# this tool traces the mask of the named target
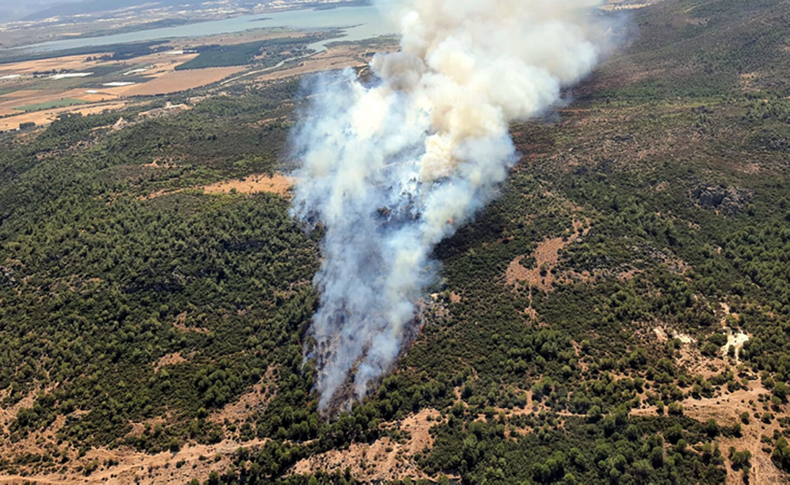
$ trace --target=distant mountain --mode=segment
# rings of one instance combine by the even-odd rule
[[[111,11],[143,5],[159,7],[180,6],[190,6],[199,7],[203,6],[203,0],[36,0],[26,4],[21,16],[18,11],[16,18],[22,18],[23,20],[34,21],[55,17],[68,17],[78,15],[91,14]],[[235,0],[230,3],[243,7],[253,7],[262,3],[267,4],[273,0]],[[298,2],[303,6],[311,6],[326,5],[319,1],[312,3]],[[345,0],[346,2],[357,4],[369,2],[369,0]],[[0,6],[0,21],[2,21],[2,10],[7,7]]]
[[[23,2],[0,2],[0,22],[7,22],[21,19],[42,10],[64,6],[64,4],[78,2],[81,0],[31,0]]]
[[[60,17],[94,13],[120,9],[147,4],[157,4],[161,6],[168,6],[195,3],[199,4],[201,2],[191,2],[183,0],[158,0],[154,1],[148,0],[86,0],[73,3],[76,0],[69,0],[71,3],[56,5],[36,11],[27,15],[23,20],[40,20],[53,17]]]

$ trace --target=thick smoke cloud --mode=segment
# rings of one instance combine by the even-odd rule
[[[315,316],[310,335],[315,339],[321,409],[326,410],[348,382],[353,382],[355,397],[363,398],[372,384],[392,367],[415,319],[415,306],[425,287],[435,278],[436,266],[430,256],[435,245],[455,232],[490,201],[518,157],[508,131],[509,123],[538,116],[560,100],[562,90],[589,74],[607,47],[606,27],[590,0],[398,0],[385,7],[401,26],[401,52],[376,56],[370,65],[378,80],[373,86],[363,85],[352,71],[314,78],[309,87],[312,103],[293,135],[295,156],[303,163],[294,174],[297,181],[292,212],[295,217],[310,224],[324,225],[323,264],[313,283],[321,295],[321,306]]]

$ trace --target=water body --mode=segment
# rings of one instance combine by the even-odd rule
[[[319,52],[325,50],[328,43],[339,41],[358,41],[396,33],[397,28],[385,19],[377,7],[367,6],[365,7],[343,7],[321,10],[300,10],[241,16],[235,18],[133,32],[97,37],[63,39],[26,46],[19,49],[28,52],[49,52],[93,46],[111,45],[189,37],[194,37],[241,32],[252,29],[286,27],[301,30],[314,31],[326,29],[342,29],[344,33],[342,37],[315,43],[309,46]]]

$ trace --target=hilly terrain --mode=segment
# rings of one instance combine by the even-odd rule
[[[70,2],[75,2],[80,0],[65,0],[61,1],[57,0],[32,0],[23,4],[21,3],[10,3],[0,6],[0,22],[4,22],[16,20],[27,16],[35,12],[40,11],[58,6],[62,6],[62,4]]]
[[[0,133],[0,483],[286,483],[290,484],[411,483],[754,483],[790,483],[790,29],[790,0],[668,0],[628,11],[628,42],[568,97],[569,103],[541,119],[514,125],[511,132],[522,156],[495,202],[434,252],[442,264],[441,278],[421,300],[421,332],[371,398],[329,420],[319,417],[312,366],[304,363],[304,340],[319,299],[310,283],[319,265],[320,230],[307,234],[289,217],[288,137],[304,98],[298,78],[247,80],[138,100],[120,110],[85,116],[65,114],[46,128]]]
[[[198,2],[192,3],[181,0],[159,0],[155,1],[141,0],[67,0],[58,4],[42,8],[24,17],[23,20],[30,21],[42,20],[55,17],[70,17],[100,14],[113,11],[138,9],[143,11],[152,8],[158,9],[169,8],[190,9],[188,8],[211,6],[217,8],[226,8],[230,5],[243,8],[249,8],[259,6],[269,6],[274,3],[278,9],[290,4],[301,6],[320,6],[324,4],[341,4],[352,0],[314,1],[300,1],[286,0],[285,2],[238,0],[227,2],[218,1],[214,2]]]

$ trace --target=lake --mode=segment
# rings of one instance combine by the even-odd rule
[[[332,9],[312,10],[300,10],[250,15],[221,20],[96,37],[75,38],[52,41],[21,47],[26,52],[50,52],[92,46],[112,45],[159,40],[233,33],[254,29],[281,27],[312,31],[327,29],[342,29],[345,34],[341,37],[322,41],[309,46],[319,52],[325,50],[327,43],[339,41],[358,41],[396,33],[398,29],[385,19],[379,9],[373,6],[364,7],[340,7]]]

